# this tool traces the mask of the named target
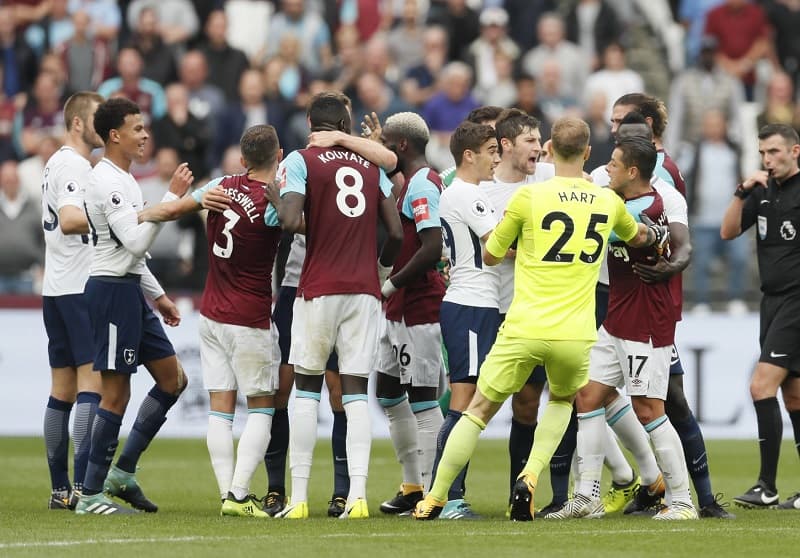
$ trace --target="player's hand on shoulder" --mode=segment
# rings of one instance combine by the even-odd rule
[[[173,301],[165,294],[155,300],[156,308],[157,310],[162,316],[164,323],[172,327],[179,325],[181,318],[179,310]]]
[[[265,187],[267,200],[276,208],[280,205],[280,198],[281,182],[280,178],[276,177],[273,181],[267,183]]]
[[[169,191],[179,197],[185,195],[194,180],[193,172],[188,168],[188,163],[184,162],[179,165],[175,171],[170,182]]]
[[[222,213],[230,207],[231,199],[221,186],[218,185],[206,191],[202,196],[201,205],[204,209]]]
[[[316,131],[309,134],[307,147],[312,147],[327,148],[339,145],[339,138],[343,133],[339,131]]]
[[[376,112],[371,112],[373,113],[365,115],[363,120],[361,123],[362,136],[377,142],[381,142],[382,126]]]

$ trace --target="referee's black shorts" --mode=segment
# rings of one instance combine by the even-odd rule
[[[787,369],[792,376],[800,377],[800,293],[794,293],[783,295],[764,295],[761,302],[760,313],[760,339],[761,353],[759,361],[771,364]]]

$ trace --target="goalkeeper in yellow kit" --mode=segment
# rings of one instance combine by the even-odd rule
[[[497,338],[480,371],[476,392],[467,410],[454,428],[445,447],[434,484],[427,496],[417,504],[413,517],[419,520],[436,519],[446,502],[447,489],[473,453],[480,433],[508,397],[521,388],[535,365],[545,365],[550,388],[550,399],[539,422],[530,456],[513,490],[510,519],[521,521],[532,520],[534,510],[534,492],[539,474],[549,462],[568,424],[576,392],[588,382],[589,351],[597,337],[594,318],[595,290],[601,262],[606,252],[608,236],[612,230],[623,240],[632,246],[664,245],[669,240],[666,226],[638,224],[626,210],[623,200],[610,189],[601,188],[583,179],[583,165],[590,153],[588,125],[580,119],[568,117],[557,120],[552,129],[552,150],[557,176],[545,182],[521,187],[508,204],[505,215],[487,241],[483,257],[486,265],[496,265],[513,253],[509,250],[516,241],[515,288],[513,301]]]

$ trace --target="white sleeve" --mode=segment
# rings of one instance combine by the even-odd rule
[[[680,223],[688,226],[688,207],[685,199],[675,188],[661,181],[656,181],[654,185],[662,198],[665,213],[669,223]]]
[[[166,293],[158,281],[149,269],[145,265],[145,270],[141,276],[140,285],[145,295],[154,301]]]
[[[65,206],[69,205],[79,207],[82,211],[84,204],[84,199],[87,185],[91,178],[88,172],[83,173],[74,171],[67,173],[64,169],[60,169],[50,183],[59,188],[56,192],[56,211],[60,211]]]
[[[161,227],[161,223],[153,223],[149,222],[139,223],[137,214],[133,207],[122,198],[120,193],[115,191],[110,194],[105,203],[105,211],[108,224],[114,235],[130,253],[139,258],[144,257],[145,253],[152,243]],[[171,201],[178,198],[173,194],[167,192],[161,201]]]

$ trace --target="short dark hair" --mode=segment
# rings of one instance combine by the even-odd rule
[[[477,153],[483,144],[491,139],[496,138],[494,128],[485,124],[477,124],[467,121],[465,121],[456,128],[451,137],[450,142],[450,150],[455,160],[456,166],[460,166],[463,160],[463,154],[467,149]]]
[[[125,118],[129,115],[141,114],[141,110],[137,104],[124,97],[117,97],[106,100],[99,105],[94,117],[94,124],[95,130],[103,141],[107,144],[111,129],[120,129],[124,124]]]
[[[74,118],[77,117],[84,123],[87,121],[92,103],[102,103],[105,99],[97,93],[90,91],[79,91],[70,96],[67,100],[64,106],[64,116],[65,126],[67,131],[71,130]]]
[[[572,159],[584,154],[589,144],[590,136],[590,130],[588,124],[579,118],[573,117],[560,117],[554,124],[552,128],[551,138],[553,151],[557,154],[565,159]]]
[[[779,135],[791,145],[800,144],[800,137],[794,128],[785,124],[767,124],[760,129],[758,135],[758,140],[764,140],[774,135]]]
[[[325,91],[314,96],[310,102],[307,111],[307,115],[310,121],[312,131],[329,130],[337,130],[349,132],[351,128],[351,116],[348,109],[349,103],[349,98],[341,92]]]
[[[631,137],[620,140],[616,143],[616,147],[621,150],[621,159],[623,163],[627,168],[636,167],[642,179],[649,181],[651,178],[656,165],[657,157],[657,151],[652,141],[639,137]]]
[[[519,109],[513,108],[503,110],[503,111],[498,117],[495,124],[496,135],[499,141],[504,138],[514,141],[520,135],[529,129],[532,130],[539,128],[540,124],[538,119]]]
[[[270,125],[256,125],[247,129],[243,134],[240,140],[240,149],[243,157],[249,169],[265,169],[275,162],[280,148],[277,134],[275,128]]]
[[[662,137],[668,123],[667,110],[664,102],[656,97],[642,93],[633,93],[624,95],[615,101],[614,106],[632,106],[646,118],[652,119],[652,127],[653,133],[656,138]]]
[[[637,111],[631,111],[620,121],[617,133],[617,139],[620,140],[629,137],[642,137],[650,141],[653,141],[653,132],[648,124],[644,115]]]
[[[472,110],[467,116],[466,121],[478,124],[486,124],[489,122],[496,121],[504,109],[502,107],[487,105],[486,106],[482,106]]]

